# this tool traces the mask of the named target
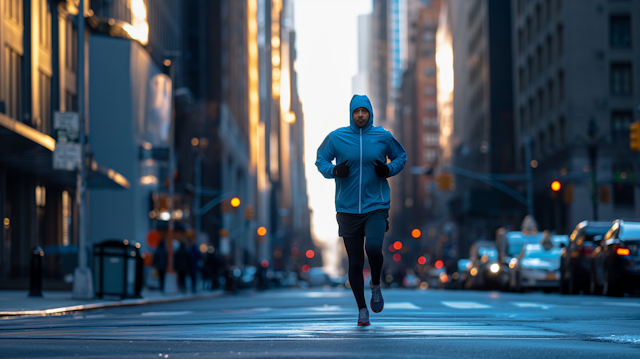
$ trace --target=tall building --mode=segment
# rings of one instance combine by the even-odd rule
[[[352,93],[357,94],[366,95],[371,97],[370,76],[371,59],[373,51],[372,42],[372,14],[360,14],[357,21],[358,37],[358,72],[352,79]]]
[[[79,84],[77,80],[79,71],[89,72],[90,64],[86,60],[82,69],[78,67],[78,21],[87,21],[84,47],[87,53],[91,51],[88,36],[95,21],[87,1],[85,9],[78,9],[77,1],[13,0],[1,0],[0,5],[0,44],[3,50],[0,56],[0,215],[3,223],[0,232],[0,288],[26,288],[28,284],[30,259],[34,248],[41,247],[44,251],[44,289],[71,289],[74,269],[77,265],[79,228],[75,164],[71,164],[71,170],[54,169],[53,152],[67,143],[76,141],[80,137],[79,128],[72,125],[64,131],[58,131],[56,112],[77,112],[79,108]],[[129,180],[116,171],[125,171],[119,162],[110,168],[104,166],[101,155],[95,154],[92,160],[87,162],[90,174],[88,184],[89,191],[101,188],[114,188],[119,194],[131,186]],[[91,138],[101,136],[93,127],[93,112],[89,98],[89,78],[85,77],[83,96],[85,133],[89,138],[88,150],[92,151]],[[112,138],[109,145],[112,150],[117,150],[117,141]]]
[[[439,82],[439,92],[447,87],[451,95],[442,94],[440,105],[442,110],[441,135],[442,163],[465,170],[483,174],[506,174],[515,172],[513,133],[511,58],[511,3],[485,0],[461,1],[452,0],[444,2],[438,50],[452,51],[452,58],[444,52],[439,52],[438,60],[448,64],[448,70],[452,64],[455,75],[448,84]],[[506,224],[517,223],[525,213],[526,207],[502,192],[476,179],[455,175],[455,191],[449,195],[448,211],[460,235],[460,253],[466,253],[471,243],[482,237],[492,240],[495,229]]]
[[[634,155],[629,149],[629,124],[637,119],[638,93],[640,78],[637,74],[640,67],[640,49],[633,40],[640,37],[640,4],[636,1],[614,1],[591,4],[575,1],[545,0],[533,1],[513,0],[512,5],[513,61],[515,124],[514,129],[516,162],[519,170],[523,171],[526,146],[526,138],[530,138],[534,165],[535,215],[540,227],[567,233],[580,221],[587,219],[611,220],[617,218],[638,217],[638,189],[634,186],[637,176]],[[550,182],[559,179],[563,188],[557,193],[550,192]]]
[[[392,180],[393,192],[395,206],[392,210],[393,234],[395,238],[410,239],[412,230],[417,228],[426,233],[430,224],[436,219],[438,213],[435,209],[434,196],[435,188],[432,174],[423,174],[427,168],[432,170],[436,167],[439,153],[439,135],[440,131],[438,123],[437,102],[436,34],[438,23],[440,0],[422,4],[412,12],[409,29],[408,67],[403,73],[398,91],[393,127],[394,134],[407,150],[407,162],[405,170]]]

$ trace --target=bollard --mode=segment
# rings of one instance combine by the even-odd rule
[[[37,247],[32,250],[30,273],[30,280],[29,297],[42,297],[42,288],[43,284],[42,280],[43,276],[43,261],[44,253],[41,247]]]

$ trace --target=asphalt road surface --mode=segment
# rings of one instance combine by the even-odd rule
[[[525,358],[640,358],[640,298],[611,298],[591,296],[561,296],[557,294],[529,293],[523,294],[467,291],[407,290],[383,290],[386,305],[382,313],[371,315],[371,327],[358,327],[355,302],[349,290],[276,290],[259,293],[249,292],[214,299],[80,312],[60,316],[5,318],[0,320],[0,358],[59,358],[80,357],[103,358],[176,358],[199,357],[232,358],[272,357],[281,358]]]

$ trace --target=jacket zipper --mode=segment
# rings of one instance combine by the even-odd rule
[[[384,200],[382,185],[382,180],[379,181],[380,185],[380,193],[382,200],[383,202]]]
[[[338,201],[339,200],[341,192],[341,181],[338,181],[339,189],[337,196]]]
[[[360,164],[359,183],[359,214],[363,213],[362,212],[362,203],[361,199],[362,195],[362,129],[360,129]]]

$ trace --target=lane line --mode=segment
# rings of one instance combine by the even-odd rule
[[[394,303],[385,303],[384,308],[385,309],[402,309],[417,310],[422,309],[422,308],[410,302],[396,302]]]
[[[552,305],[547,304],[531,302],[510,302],[510,304],[514,305],[520,308],[539,308],[545,310],[551,309]]]
[[[456,309],[487,309],[492,308],[492,306],[471,301],[443,301],[440,303],[448,307]]]

